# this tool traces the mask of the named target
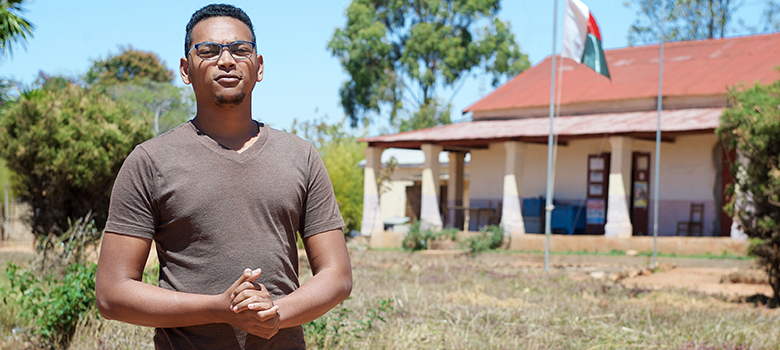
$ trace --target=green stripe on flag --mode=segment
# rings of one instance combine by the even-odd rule
[[[597,39],[595,35],[588,33],[586,37],[584,50],[581,62],[594,70],[598,73],[606,76],[611,79],[602,47],[601,41]]]

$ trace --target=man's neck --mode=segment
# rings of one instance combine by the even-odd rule
[[[207,135],[225,147],[231,149],[240,153],[249,148],[256,140],[259,133],[259,129],[258,125],[251,117],[251,111],[247,109],[237,106],[233,108],[221,108],[217,111],[202,110],[199,108],[193,122],[200,132]]]

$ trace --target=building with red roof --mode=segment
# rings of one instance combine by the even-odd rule
[[[378,233],[380,199],[375,177],[382,151],[388,148],[422,149],[427,160],[422,169],[420,219],[430,227],[462,227],[468,220],[468,229],[474,230],[488,223],[500,223],[512,236],[540,231],[540,219],[545,215],[540,197],[545,196],[547,171],[547,140],[550,128],[549,109],[552,58],[548,57],[465,109],[472,114],[472,121],[362,139],[368,143],[367,153],[363,233]],[[558,74],[559,107],[553,126],[557,141],[555,161],[553,231],[561,233],[604,235],[609,238],[653,235],[655,136],[658,123],[657,102],[659,74],[659,44],[609,50],[605,53],[612,80],[568,59],[563,59]],[[733,158],[725,154],[715,133],[722,110],[728,107],[728,91],[757,83],[767,84],[780,78],[776,69],[780,62],[780,33],[723,39],[668,43],[664,45],[659,196],[659,236],[689,235],[742,237],[732,227],[732,221],[721,209],[725,201],[723,188],[730,180],[726,166]],[[450,162],[445,195],[440,185],[438,152],[449,151]],[[478,223],[473,214],[483,209],[493,212]],[[465,153],[471,156],[468,174],[462,172]],[[468,198],[463,197],[463,183],[468,183]]]

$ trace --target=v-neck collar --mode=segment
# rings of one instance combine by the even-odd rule
[[[211,150],[220,156],[239,162],[242,162],[252,157],[260,152],[268,139],[269,135],[268,128],[264,123],[254,121],[258,127],[258,133],[257,138],[253,144],[242,152],[239,152],[224,146],[206,134],[200,131],[194,124],[192,120],[187,123],[190,129],[200,144]]]

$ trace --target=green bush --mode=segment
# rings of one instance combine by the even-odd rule
[[[18,310],[19,322],[31,327],[30,334],[34,343],[39,342],[36,346],[42,348],[67,348],[78,323],[87,313],[94,312],[95,296],[95,276],[97,265],[86,260],[87,252],[95,251],[100,234],[96,229],[93,220],[88,216],[72,224],[70,229],[61,236],[50,236],[42,240],[37,247],[37,257],[29,267],[24,269],[9,261],[5,274],[10,283],[8,288],[2,290],[3,303]]]
[[[753,237],[748,239],[748,244],[747,255],[750,257],[756,257],[756,250],[760,248],[764,243],[763,239]]]
[[[457,241],[458,239],[457,240],[458,229],[452,228],[446,228],[442,230],[437,232],[433,232],[432,239],[435,240],[446,240]]]
[[[364,159],[365,144],[357,141],[360,137],[365,136],[354,133],[346,128],[343,122],[330,125],[323,121],[303,122],[299,123],[296,119],[293,123],[290,132],[310,141],[318,151],[327,170],[341,214],[345,222],[344,233],[348,237],[352,231],[360,229],[361,225],[363,206],[363,186],[364,174],[363,169],[358,166],[359,162]]]
[[[136,145],[150,137],[148,124],[134,117],[127,106],[117,103],[97,91],[86,89],[64,78],[46,77],[46,81],[41,88],[26,91],[14,102],[5,103],[0,110],[0,157],[6,160],[8,168],[16,175],[14,193],[17,199],[31,206],[32,210],[29,219],[34,233],[41,236],[62,234],[68,227],[68,220],[74,220],[93,212],[99,229],[105,223],[112,185],[124,159]]]
[[[750,254],[756,257],[756,262],[766,269],[773,292],[769,305],[780,306],[780,230],[780,142],[780,79],[768,85],[757,83],[750,88],[740,87],[730,89],[729,100],[729,107],[723,111],[717,132],[727,153],[736,154],[738,158],[729,160],[729,169],[734,181],[733,185],[728,186],[726,195],[730,200],[725,209],[729,215],[734,215],[736,223],[750,239]]]
[[[476,235],[470,237],[460,244],[462,248],[474,254],[477,253],[496,249],[502,246],[504,235],[504,230],[499,226],[491,225],[485,228],[484,228]]]
[[[430,248],[430,242],[435,241],[449,241],[458,242],[458,237],[457,237],[459,230],[452,228],[446,228],[439,231],[435,231],[428,229],[421,229],[421,221],[418,221],[411,225],[406,236],[402,242],[402,247],[407,250],[413,251],[422,250],[426,250]]]
[[[92,312],[95,301],[95,274],[97,266],[95,263],[73,263],[67,266],[64,278],[58,279],[53,275],[38,277],[33,272],[21,270],[17,265],[9,262],[6,272],[6,276],[11,282],[10,290],[3,291],[3,297],[4,303],[14,302],[20,306],[20,316],[24,322],[29,322],[34,325],[33,334],[40,336],[44,344],[58,345],[65,349],[75,331],[77,323],[85,313]]]
[[[411,225],[408,232],[406,236],[402,242],[402,247],[407,250],[415,251],[428,249],[428,243],[434,234],[429,230],[421,230],[421,221],[417,221]]]
[[[363,316],[357,319],[352,318],[355,314],[352,310],[344,306],[343,303],[318,319],[303,325],[307,345],[313,349],[326,349],[343,347],[352,340],[357,339],[362,339],[372,332],[377,331],[377,322],[387,323],[386,317],[392,314],[395,310],[392,304],[395,300],[391,298],[382,300],[376,299],[377,306],[368,308]]]

